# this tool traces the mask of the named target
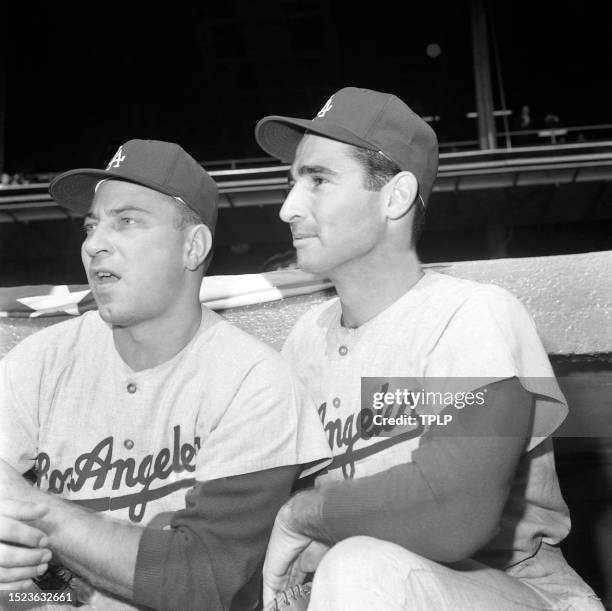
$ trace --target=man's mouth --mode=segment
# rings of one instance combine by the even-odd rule
[[[110,271],[106,270],[97,270],[95,271],[91,270],[90,274],[90,278],[97,284],[109,284],[115,282],[121,278],[114,273]]]
[[[294,232],[292,235],[294,241],[302,240],[315,237],[315,235],[314,234],[299,232]]]

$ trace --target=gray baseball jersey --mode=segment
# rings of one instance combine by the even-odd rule
[[[132,371],[115,350],[111,328],[94,311],[48,328],[24,340],[0,362],[0,456],[23,473],[35,465],[40,487],[95,510],[107,512],[111,518],[146,524],[159,513],[174,512],[185,507],[185,493],[194,483],[295,464],[312,466],[330,457],[330,450],[314,405],[283,359],[276,352],[203,307],[202,326],[186,347],[168,361],[151,369]]]
[[[299,320],[287,340],[283,352],[315,399],[334,455],[333,463],[317,477],[317,484],[371,475],[409,461],[426,427],[421,424],[388,430],[384,436],[373,436],[363,427],[361,395],[362,377],[410,379],[425,387],[435,381],[437,391],[467,392],[475,390],[487,382],[516,377],[535,398],[534,420],[527,461],[524,466],[526,482],[513,488],[500,535],[489,545],[524,554],[532,553],[541,538],[552,545],[562,540],[569,531],[568,511],[560,493],[555,469],[550,436],[566,415],[567,408],[532,320],[523,306],[505,289],[430,272],[426,274],[412,289],[375,317],[356,329],[341,326],[341,307],[338,299],[314,307]]]

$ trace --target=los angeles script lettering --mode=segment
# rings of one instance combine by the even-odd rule
[[[108,481],[113,479],[109,487],[113,490],[138,488],[138,494],[134,495],[134,503],[129,505],[130,519],[136,523],[142,520],[147,501],[160,496],[150,489],[153,482],[166,480],[172,473],[195,472],[193,461],[200,447],[200,438],[195,436],[193,444],[181,442],[181,426],[175,426],[173,430],[172,453],[169,448],[163,448],[156,454],[148,454],[137,464],[134,458],[117,458],[113,460],[114,437],[110,436],[103,439],[90,451],[78,456],[73,466],[63,471],[51,467],[51,457],[43,451],[36,458],[37,484],[39,488],[45,480],[48,484],[48,491],[60,494],[65,490],[79,492],[87,482],[91,482],[94,491],[108,486]]]
[[[334,450],[343,450],[344,460],[341,466],[344,479],[352,479],[355,474],[355,463],[353,456],[355,445],[359,440],[368,440],[383,433],[389,433],[395,429],[396,425],[374,425],[374,416],[379,413],[388,418],[392,416],[396,417],[401,416],[409,410],[410,405],[389,405],[383,410],[377,410],[365,408],[354,414],[350,414],[345,418],[327,419],[327,403],[323,402],[318,409],[318,413],[328,437],[328,441],[335,457],[340,453]],[[389,384],[387,383],[380,386],[383,393],[387,392]],[[416,427],[415,435],[422,433],[421,427]]]

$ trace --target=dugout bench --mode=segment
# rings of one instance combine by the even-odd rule
[[[533,317],[569,404],[570,412],[554,441],[557,466],[561,487],[572,516],[572,530],[562,547],[567,559],[612,610],[612,269],[612,251],[574,255],[436,264],[425,266],[455,276],[499,285],[508,289],[523,302]],[[230,321],[278,349],[299,316],[312,306],[333,296],[335,292],[330,289],[306,295],[225,310],[220,313]],[[67,317],[28,319],[0,318],[0,357],[15,343],[38,329]]]

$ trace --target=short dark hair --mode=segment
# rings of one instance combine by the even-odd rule
[[[171,197],[175,207],[176,213],[174,221],[175,227],[179,230],[183,230],[190,226],[195,225],[205,224],[199,214],[197,213],[181,199],[176,197]],[[205,274],[212,260],[214,248],[212,246],[202,265]]]
[[[351,145],[350,146],[350,156],[361,165],[364,171],[364,180],[363,185],[365,189],[372,191],[379,191],[396,175],[402,171],[400,167],[382,152]],[[417,193],[414,209],[412,231],[412,243],[415,244],[422,232],[425,216],[425,208],[419,193]]]
[[[173,196],[172,199],[176,209],[175,221],[175,225],[177,229],[181,230],[193,225],[203,224],[203,221],[199,215],[189,206],[182,200]]]

